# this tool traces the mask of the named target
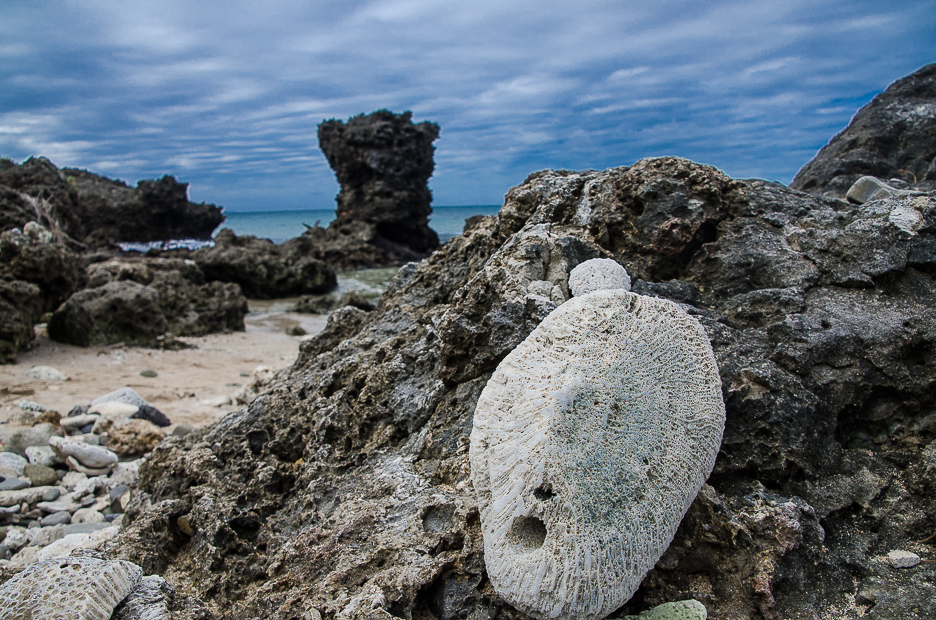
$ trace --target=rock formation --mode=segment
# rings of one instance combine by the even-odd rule
[[[936,195],[906,196],[859,204],[805,194],[768,181],[734,181],[715,169],[674,158],[659,158],[605,171],[536,173],[508,193],[498,216],[486,218],[420,263],[403,266],[374,312],[347,307],[334,311],[324,332],[301,344],[298,362],[244,409],[206,429],[160,443],[141,472],[142,490],[128,506],[129,523],[110,554],[160,572],[219,613],[232,617],[295,618],[524,618],[497,595],[485,573],[481,528],[468,459],[472,415],[482,390],[499,363],[568,297],[568,272],[589,258],[607,257],[627,266],[635,293],[669,299],[699,321],[712,343],[726,408],[725,436],[712,475],[688,511],[667,551],[618,614],[633,614],[664,602],[695,598],[715,617],[729,619],[857,615],[886,618],[936,616],[936,568],[930,561],[898,570],[886,557],[897,549],[930,558],[936,511],[936,429],[931,404],[936,398]],[[917,214],[915,227],[905,226],[909,210]]]
[[[346,123],[336,120],[323,121],[318,128],[319,144],[337,177],[341,190],[337,197],[337,218],[329,227],[350,235],[366,238],[369,243],[379,246],[383,243],[401,246],[419,254],[426,254],[439,246],[437,235],[428,226],[431,198],[427,183],[434,169],[432,142],[438,137],[439,127],[431,122],[412,123],[410,112],[395,114],[384,109],[370,114],[353,117]]]
[[[187,200],[187,184],[177,182],[173,177],[165,176],[158,180],[142,180],[133,188],[120,181],[115,181],[81,170],[67,168],[60,170],[45,157],[29,158],[20,165],[8,165],[0,169],[0,232],[15,227],[22,228],[26,222],[36,220],[51,229],[53,223],[74,240],[92,246],[107,246],[118,242],[163,240],[188,238],[209,239],[213,230],[225,220],[218,206],[192,203]],[[51,221],[43,221],[37,213],[38,207]]]
[[[872,176],[885,180],[895,178],[913,185],[926,181],[925,186],[931,190],[936,188],[936,64],[930,64],[903,78],[896,81],[864,107],[854,116],[847,128],[831,139],[810,162],[799,171],[791,184],[795,189],[844,198],[850,187],[862,176]]]
[[[17,229],[12,229],[0,234],[0,363],[9,363],[15,360],[16,353],[27,347],[35,338],[33,327],[45,313],[54,310],[75,291],[87,282],[87,275],[74,254],[64,246],[52,242],[43,228],[33,235],[24,234]],[[34,221],[32,226],[30,232],[36,231]]]
[[[55,340],[82,346],[109,344],[121,342],[153,346],[159,337],[168,332],[176,336],[199,336],[220,331],[243,331],[247,302],[238,284],[215,281],[208,282],[198,265],[190,260],[154,258],[123,258],[89,265],[89,287],[74,294],[54,312],[48,326],[49,337]]]
[[[192,253],[192,258],[209,280],[238,283],[248,298],[263,299],[329,292],[337,286],[336,274],[331,266],[316,258],[313,252],[304,251],[303,242],[294,239],[278,246],[269,240],[246,236],[238,237],[229,229],[224,229],[216,235],[214,247],[201,248]]]

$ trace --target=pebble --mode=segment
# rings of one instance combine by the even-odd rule
[[[25,466],[28,464],[28,460],[19,455],[12,452],[0,452],[0,467],[5,467],[17,473],[17,475],[23,475]]]
[[[61,382],[68,381],[69,377],[61,371],[51,366],[35,366],[25,373],[27,377],[33,379],[49,381],[57,381]]]
[[[49,408],[41,404],[31,401],[24,399],[22,399],[16,402],[16,406],[25,411],[40,413],[44,412],[49,411]]]
[[[124,387],[106,394],[92,401],[91,406],[107,402],[119,402],[131,404],[140,407],[149,403],[139,395],[136,391],[128,387]]]
[[[921,562],[921,558],[916,554],[911,552],[900,550],[895,550],[888,553],[887,556],[889,563],[895,568],[911,568],[916,566]]]
[[[112,468],[111,466],[100,468],[90,468],[83,465],[72,456],[68,456],[66,459],[66,464],[72,469],[90,476],[97,476],[106,474],[110,472]]]
[[[184,436],[188,434],[194,430],[194,427],[191,425],[182,423],[184,424],[178,424],[173,430],[171,434],[174,436]]]
[[[100,418],[100,415],[84,414],[64,418],[59,422],[65,432],[70,434],[78,431],[89,424],[93,426]]]
[[[5,539],[4,537],[3,543],[7,548],[14,551],[19,549],[24,546],[29,542],[25,530],[21,528],[14,528],[7,532]]]
[[[49,489],[44,493],[43,497],[43,501],[50,502],[54,501],[59,498],[61,494],[61,489],[54,487]]]
[[[25,448],[33,446],[48,446],[50,437],[55,436],[59,436],[63,433],[60,428],[50,423],[40,423],[27,429],[11,434],[6,445],[6,450],[11,453],[15,453],[20,456],[25,456]]]
[[[69,458],[73,458],[86,468],[93,469],[106,468],[118,462],[118,456],[105,448],[67,440],[57,437],[49,437],[49,443],[56,452],[65,457],[67,462]]]
[[[221,396],[210,399],[201,400],[199,404],[210,407],[221,407],[229,405],[232,403],[230,396]]]
[[[66,511],[60,511],[55,513],[51,513],[39,521],[42,527],[51,527],[56,525],[67,524],[71,522],[71,514]]]
[[[74,513],[81,508],[80,504],[74,501],[69,497],[66,498],[48,502],[37,502],[37,508],[43,512],[48,514],[52,514],[58,512],[67,512],[70,514]]]
[[[33,504],[39,501],[43,496],[49,487],[33,487],[12,491],[0,491],[0,506],[10,507],[16,504]]]
[[[25,453],[28,460],[31,464],[43,465],[48,467],[52,467],[63,462],[61,459],[49,445],[42,446],[30,446],[25,448]]]
[[[82,508],[74,513],[71,518],[72,523],[80,524],[85,523],[96,523],[105,522],[106,520],[105,516],[100,512],[92,508]]]
[[[53,468],[43,465],[28,463],[24,469],[24,473],[31,482],[31,486],[52,486],[57,484],[59,480],[57,472]]]
[[[123,418],[128,418],[139,411],[139,406],[132,404],[114,401],[107,401],[90,407],[87,414],[97,414],[111,419],[112,421]]]
[[[158,374],[155,370],[149,369],[145,369],[140,372],[141,376],[149,378],[154,378],[158,376]]]
[[[27,479],[16,477],[6,478],[3,482],[0,482],[0,491],[13,491],[28,488],[32,485],[29,479]]]

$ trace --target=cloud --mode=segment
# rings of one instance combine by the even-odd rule
[[[932,60],[932,33],[936,25],[936,1],[879,4],[866,0],[705,2],[672,0],[650,3],[610,0],[451,3],[441,0],[391,0],[228,2],[74,0],[62,3],[3,3],[0,11],[0,153],[20,159],[42,153],[62,165],[85,167],[130,179],[173,173],[192,182],[193,197],[238,208],[333,206],[335,179],[317,148],[316,125],[326,118],[345,118],[383,108],[414,111],[414,120],[432,120],[442,127],[431,184],[437,204],[499,203],[505,190],[534,170],[552,167],[581,168],[629,164],[641,157],[666,153],[698,158],[739,176],[762,176],[787,181],[813,152],[846,124],[856,109],[893,80]]]

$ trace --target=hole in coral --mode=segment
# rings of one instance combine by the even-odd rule
[[[555,494],[551,487],[550,483],[544,483],[534,490],[533,494],[536,499],[540,501],[547,501],[553,498]]]
[[[521,553],[528,553],[536,550],[543,546],[547,533],[547,529],[543,521],[536,517],[518,517],[514,521],[508,538],[511,544]]]

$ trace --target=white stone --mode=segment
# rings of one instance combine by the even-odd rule
[[[76,433],[83,427],[89,424],[95,424],[100,419],[100,415],[85,414],[81,415],[68,417],[61,419],[60,424],[66,433]]]
[[[54,436],[49,438],[49,444],[61,457],[72,457],[85,467],[95,469],[107,468],[118,462],[118,456],[111,451],[99,446],[94,446]]]
[[[23,233],[35,242],[42,244],[48,244],[53,242],[53,234],[36,221],[30,221],[24,225]]]
[[[625,269],[615,261],[610,259],[590,259],[573,268],[569,275],[568,283],[571,294],[576,297],[599,290],[608,290],[621,289],[629,292],[631,286],[631,280]]]
[[[16,472],[17,476],[22,476],[24,473],[24,467],[28,463],[27,459],[12,452],[0,452],[0,466]]]
[[[115,390],[96,399],[91,404],[92,406],[107,402],[117,402],[126,403],[140,407],[149,404],[146,400],[141,397],[136,391],[128,387]]]
[[[225,395],[209,399],[201,400],[198,404],[209,407],[221,407],[229,405],[232,403],[231,397]]]
[[[61,481],[61,484],[65,486],[69,491],[73,491],[77,488],[78,484],[88,479],[87,475],[83,473],[75,471],[69,471]]]
[[[29,542],[26,530],[22,528],[11,528],[7,533],[3,540],[2,544],[12,551],[15,552],[24,546]]]
[[[24,546],[19,552],[12,556],[9,566],[12,569],[18,569],[27,566],[36,562],[39,548],[34,546]]]
[[[113,465],[111,465],[101,468],[90,468],[83,465],[72,456],[68,456],[66,459],[66,463],[70,469],[83,473],[89,476],[98,476],[107,474],[112,471]]]
[[[139,406],[122,402],[109,401],[91,406],[88,410],[88,414],[96,414],[113,419],[122,418],[128,418],[139,410]]]
[[[72,517],[71,523],[94,523],[105,522],[106,518],[103,514],[92,508],[82,508],[75,512]]]
[[[42,486],[40,487],[32,487],[14,491],[0,491],[0,506],[12,506],[18,504],[25,504],[30,505],[41,501],[46,492],[57,487],[49,486]]]
[[[911,568],[916,566],[921,562],[921,558],[916,554],[911,552],[900,550],[895,550],[888,553],[887,558],[891,565],[896,568]]]
[[[638,615],[629,615],[620,617],[618,620],[707,620],[707,611],[704,605],[699,601],[691,599],[687,600],[664,603],[646,611],[642,612]]]
[[[28,378],[39,380],[61,382],[68,381],[69,377],[61,371],[51,366],[35,366],[25,373]]]
[[[25,454],[30,463],[51,467],[64,462],[50,446],[30,446],[25,448]]]
[[[599,620],[627,601],[670,543],[680,522],[711,470],[721,442],[725,416],[719,371],[703,327],[674,303],[618,290],[601,290],[571,299],[554,311],[499,365],[478,400],[469,449],[472,479],[479,503],[486,570],[495,590],[514,607],[536,618]]]

